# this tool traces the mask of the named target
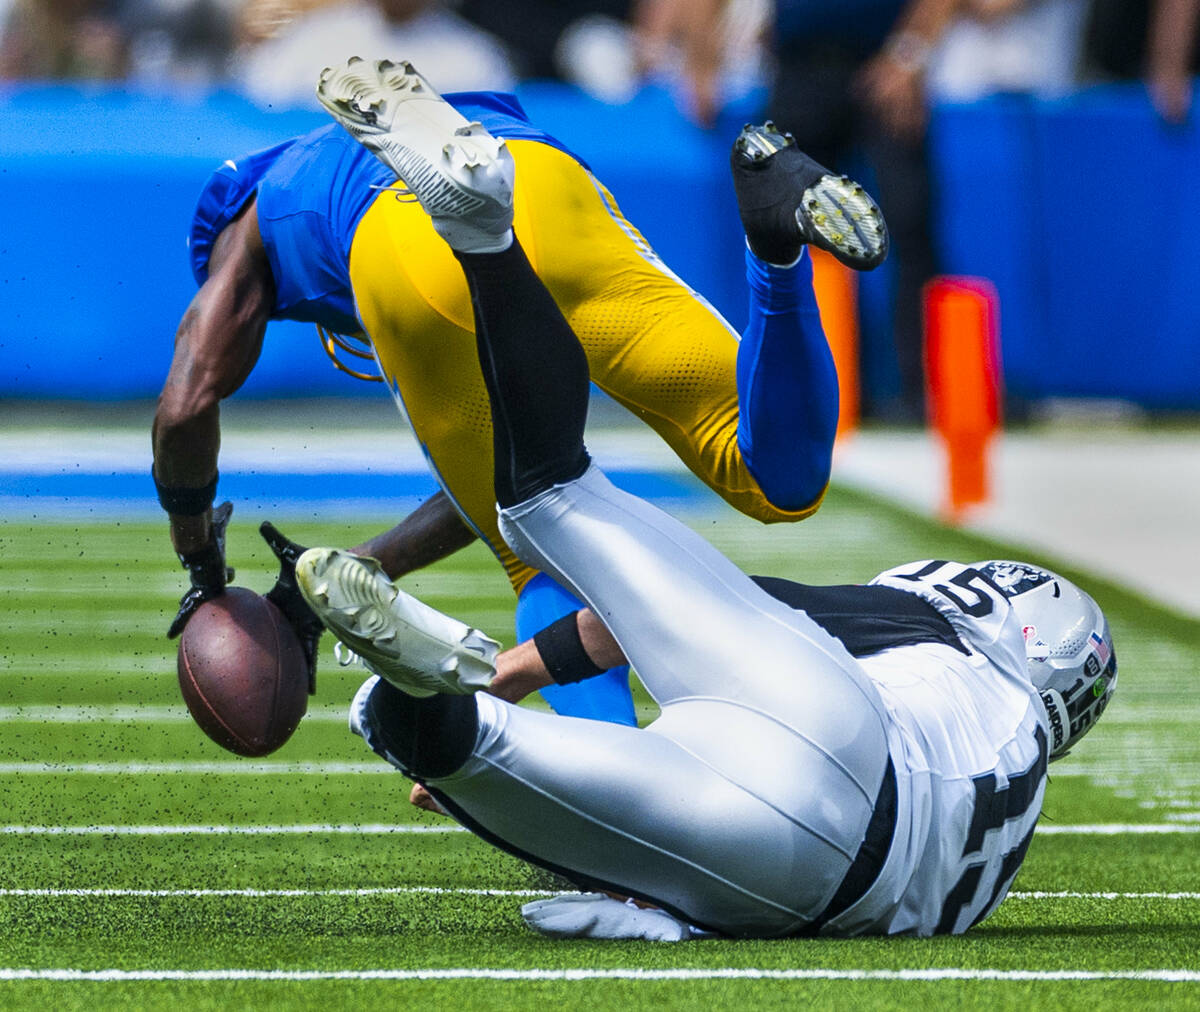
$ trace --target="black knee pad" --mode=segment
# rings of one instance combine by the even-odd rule
[[[478,717],[474,697],[469,695],[436,695],[426,698],[414,698],[381,678],[366,700],[366,715],[371,727],[373,749],[414,779],[431,779],[451,775],[459,770],[470,756],[478,731]]]

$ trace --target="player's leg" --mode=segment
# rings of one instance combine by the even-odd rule
[[[799,930],[827,907],[854,855],[853,830],[833,823],[798,833],[796,818],[718,772],[684,746],[651,731],[534,712],[482,694],[415,700],[379,679],[365,684],[352,705],[351,726],[379,755],[427,787],[458,820],[495,846],[566,876],[581,888],[609,890],[646,899],[693,923],[734,934],[773,935]],[[772,761],[792,781],[820,775],[812,754],[795,741]],[[708,736],[729,735],[729,729],[711,723],[703,728]]]
[[[815,244],[856,270],[870,270],[886,257],[889,236],[880,211],[860,185],[831,173],[799,151],[791,137],[768,125],[745,127],[732,147],[731,168],[742,221],[747,238],[746,273],[750,296],[750,314],[737,357],[739,404],[738,441],[747,466],[772,503],[793,510],[819,499],[828,481],[838,418],[838,389],[835,365],[823,331],[812,282],[812,266],[804,245]]]
[[[498,557],[518,595],[517,635],[523,637],[580,605],[548,578],[535,579],[535,571],[518,560],[499,535],[491,479],[492,440],[486,391],[477,364],[470,299],[462,272],[447,244],[419,204],[384,192],[366,212],[355,233],[349,266],[359,312],[371,336],[380,367],[438,480],[467,522]],[[635,722],[627,668],[623,667],[579,685],[555,687],[542,693],[558,713],[625,723]]]
[[[517,304],[512,303],[512,301],[510,298],[508,306],[516,305],[515,306],[517,310],[521,310],[523,306],[517,303]],[[479,332],[478,317],[476,317],[476,336],[478,336]],[[516,264],[517,263],[516,259],[511,259],[511,261],[507,261],[512,264]],[[504,275],[504,269],[500,270],[500,275]],[[504,255],[497,255],[497,257],[503,258]],[[528,266],[526,263],[526,269],[528,274]],[[492,267],[497,267],[493,263]],[[586,387],[586,383],[584,383],[584,387]],[[499,304],[503,306],[506,304]],[[539,456],[536,453],[535,456]],[[526,286],[529,287],[534,287],[532,286]],[[583,274],[586,276],[586,273]],[[475,307],[478,309],[478,306]],[[536,442],[533,443],[536,445]],[[468,273],[469,275],[469,270]],[[539,297],[540,299],[540,294]],[[494,430],[494,425],[493,428]],[[522,259],[523,262],[523,258]]]
[[[572,588],[606,624],[664,712],[654,731],[696,756],[720,776],[783,812],[806,812],[806,831],[843,842],[847,868],[873,811],[887,765],[886,717],[878,693],[844,648],[809,619],[770,597],[706,541],[665,513],[612,486],[589,461],[583,442],[588,387],[587,358],[516,241],[504,253],[458,254],[471,291],[479,357],[492,408],[496,497],[501,509],[501,531],[518,555]],[[837,800],[843,827],[835,829],[805,803],[814,791]],[[790,756],[786,775],[778,775],[777,757]],[[797,777],[798,752],[810,757]]]
[[[563,153],[524,141],[510,145],[521,155],[516,195],[537,194],[518,207],[518,230],[528,255],[586,349],[594,382],[658,431],[694,472],[739,510],[764,521],[800,519],[815,510],[828,479],[837,415],[836,375],[812,290],[810,263],[798,256],[802,242],[817,240],[836,249],[806,218],[802,228],[794,213],[807,196],[824,224],[836,215],[868,217],[879,212],[857,186],[829,174],[801,154],[785,136],[761,127],[745,130],[733,153],[734,175],[747,226],[761,252],[787,261],[783,267],[749,255],[750,321],[741,340],[713,308],[671,272],[620,212],[610,194]],[[875,263],[887,247],[882,217],[870,220],[873,242],[840,253],[862,269]]]
[[[455,250],[471,294],[477,352],[491,410],[495,496],[501,510],[501,531],[519,556],[576,592],[610,628],[649,690],[662,705],[700,694],[782,708],[786,717],[817,714],[834,739],[866,710],[878,721],[883,710],[876,694],[846,651],[808,619],[770,597],[702,538],[649,504],[614,488],[591,464],[583,442],[589,381],[587,357],[547,288],[536,275],[520,244],[514,238],[504,251]],[[830,668],[840,671],[841,678],[827,679]]]
[[[516,182],[517,232],[529,258],[586,350],[592,381],[659,434],[685,466],[740,512],[765,522],[800,519],[814,511],[815,502],[793,512],[772,505],[747,468],[738,444],[739,404],[737,381],[739,335],[701,295],[678,278],[626,218],[606,188],[576,161],[557,149],[526,141],[510,141],[519,165]]]
[[[616,490],[594,469],[581,481],[590,464],[582,439],[587,403],[589,363],[551,295],[534,272],[520,245],[498,252],[457,251],[471,294],[477,352],[491,407],[495,495],[503,509],[502,530],[519,555],[572,588],[605,621],[650,690],[663,705],[694,695],[737,697],[783,708],[785,722],[805,714],[819,716],[834,737],[865,710],[879,720],[880,702],[848,654],[812,622],[771,598],[699,536],[644,502]],[[826,679],[830,666],[841,673],[841,678]]]
[[[612,488],[589,463],[582,439],[587,393],[586,361],[551,300],[516,244],[504,253],[460,256],[472,292],[482,370],[492,398],[497,494],[516,545],[567,575],[611,626],[665,707],[655,730],[643,731],[531,714],[480,696],[438,700],[439,714],[422,714],[423,702],[379,687],[370,694],[374,712],[360,721],[377,751],[426,783],[452,812],[490,841],[571,875],[582,885],[617,888],[664,904],[690,920],[736,933],[780,933],[797,928],[827,909],[868,834],[885,773],[887,751],[879,705],[855,679],[856,665],[833,641],[768,597],[699,537],[651,507]],[[429,763],[417,752],[422,734],[458,741],[457,751]],[[813,796],[837,800],[826,812],[810,805]],[[361,620],[357,607],[343,613]]]
[[[623,877],[638,858],[655,852],[643,811],[656,826],[682,791],[696,812],[657,829],[675,860],[655,878],[690,901],[681,912],[724,928],[719,908],[708,917],[696,874],[708,880],[770,879],[752,900],[782,908],[793,926],[816,913],[835,895],[867,834],[888,763],[881,704],[848,654],[812,624],[770,598],[704,541],[654,508],[614,489],[591,464],[582,440],[587,407],[587,358],[516,241],[503,252],[458,252],[471,291],[478,355],[491,406],[496,497],[503,510],[502,526],[519,553],[545,562],[573,585],[610,627],[664,704],[663,726],[675,721],[674,735],[544,718],[543,731],[504,735],[503,720],[519,711],[475,697],[476,732],[445,730],[470,750],[457,769],[401,766],[432,783],[456,804],[478,805],[480,832],[508,820],[510,839],[527,840],[545,856],[562,845],[544,838],[561,828],[599,869],[610,869],[622,854]],[[403,633],[371,572],[310,551],[298,564],[300,587],[328,624],[348,624],[383,642]],[[614,746],[603,747],[580,764],[560,760],[565,735],[573,729],[571,748],[604,738],[620,749],[619,737],[645,759],[629,767],[645,776],[634,816],[624,800],[610,813],[605,801],[628,796],[627,771],[585,773]],[[398,758],[425,729],[411,696],[395,691],[380,698],[403,712],[374,719],[375,724],[410,728],[385,752]],[[619,855],[595,843],[597,826],[611,821],[614,836],[631,842]],[[715,867],[705,855],[691,859],[710,831],[728,845]],[[553,802],[538,826],[521,807],[538,808],[537,798]],[[382,663],[379,673],[405,687],[410,679]],[[810,801],[813,796],[835,799],[836,818]],[[769,852],[748,853],[744,840],[762,836]],[[729,822],[731,811],[743,824],[735,835],[715,824]],[[740,907],[729,930],[747,930]],[[542,738],[556,739],[545,753],[533,744]],[[465,702],[438,702],[468,714]],[[776,919],[758,930],[787,930]],[[646,611],[654,611],[659,622],[643,625]],[[715,728],[734,731],[724,743]],[[796,883],[797,860],[805,873]]]
[[[737,358],[738,416],[737,443],[746,466],[770,502],[783,509],[798,510],[815,505],[825,493],[832,467],[832,454],[838,419],[838,383],[836,369],[822,326],[812,286],[812,264],[808,254],[801,254],[796,262],[783,266],[765,262],[747,247],[745,258],[751,309]]]
[[[501,509],[501,531],[518,554],[576,592],[608,626],[660,706],[700,695],[820,712],[831,733],[843,727],[839,711],[854,721],[866,706],[881,713],[878,698],[849,654],[810,620],[772,598],[700,536],[647,503],[613,487],[590,462],[583,443],[588,387],[587,358],[516,241],[504,253],[458,254],[471,291],[480,364],[492,406],[496,497]],[[844,674],[836,690],[822,686],[832,666]]]

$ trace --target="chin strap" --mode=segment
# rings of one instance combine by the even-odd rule
[[[348,336],[339,335],[317,324],[316,327],[324,349],[336,368],[357,379],[372,382],[383,382],[384,377],[378,372],[372,374],[356,370],[340,360],[338,353],[339,349],[347,354],[357,358],[374,362],[375,358],[370,341],[365,334],[360,333]]]

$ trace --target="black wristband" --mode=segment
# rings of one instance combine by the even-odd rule
[[[203,487],[197,488],[170,487],[160,484],[152,468],[152,474],[159,503],[168,514],[183,516],[196,516],[205,512],[212,504],[215,499],[219,473],[215,473],[211,481]]]
[[[533,641],[554,682],[558,684],[571,684],[600,674],[605,670],[595,664],[585,650],[578,631],[577,612],[572,612],[551,624],[534,635]]]

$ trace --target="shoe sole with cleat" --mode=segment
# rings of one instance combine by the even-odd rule
[[[886,257],[889,245],[887,226],[879,207],[862,186],[849,177],[832,173],[798,149],[793,138],[769,121],[761,126],[747,125],[735,142],[732,160],[740,207],[752,248],[766,251],[771,262],[786,263],[799,254],[798,244],[808,243],[828,252],[843,263],[857,270],[872,270]]]
[[[469,219],[474,227],[498,236],[512,226],[513,160],[503,141],[492,136],[480,123],[471,123],[437,93],[427,80],[406,61],[368,61],[352,56],[344,66],[323,70],[316,89],[319,101],[344,128],[396,174],[433,219]]]

